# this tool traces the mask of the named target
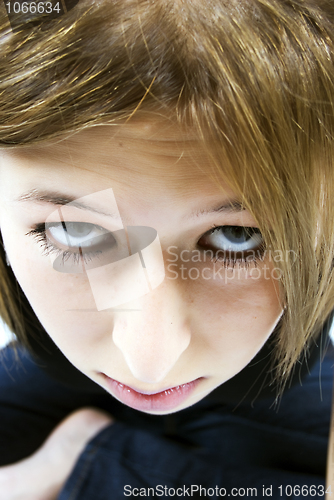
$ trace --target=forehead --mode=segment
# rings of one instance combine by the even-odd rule
[[[111,188],[124,217],[129,220],[135,216],[144,224],[159,228],[169,220],[175,229],[176,219],[184,221],[204,216],[214,218],[216,213],[233,213],[233,221],[243,222],[237,213],[245,212],[237,192],[232,190],[224,178],[215,176],[215,166],[207,149],[192,130],[185,130],[169,122],[142,122],[117,126],[107,125],[90,128],[53,143],[36,145],[4,154],[0,166],[0,199],[9,206],[18,202],[35,201],[34,211],[40,210],[42,216],[50,202],[53,206],[68,204],[70,200],[78,200],[94,194],[94,204],[103,205],[99,193]],[[254,223],[248,218],[248,225]],[[47,213],[51,213],[50,204]]]
[[[86,129],[56,142],[31,146],[10,152],[8,157],[13,172],[18,169],[20,178],[30,179],[34,183],[37,176],[59,183],[61,179],[68,185],[80,184],[83,190],[100,190],[104,180],[111,183],[113,187],[122,187],[139,190],[143,193],[156,188],[157,194],[165,188],[180,196],[193,195],[199,192],[204,196],[229,191],[226,183],[218,183],[214,179],[215,167],[209,153],[193,130],[183,128],[166,120],[151,120],[139,120],[119,125],[102,125]]]

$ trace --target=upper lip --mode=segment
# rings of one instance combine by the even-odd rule
[[[119,384],[123,385],[140,394],[147,395],[153,395],[173,389],[193,382],[199,378],[193,380],[189,382],[186,382],[174,385],[170,385],[159,389],[158,390],[150,391],[139,389],[131,385],[127,384],[124,383],[112,378],[107,375],[103,373],[106,377],[112,380],[113,380]]]

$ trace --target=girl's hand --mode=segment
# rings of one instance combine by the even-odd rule
[[[12,465],[0,467],[0,500],[55,500],[61,490],[86,444],[102,429],[113,423],[112,417],[108,414],[93,408],[83,408],[71,414],[58,425],[40,448],[31,456]]]

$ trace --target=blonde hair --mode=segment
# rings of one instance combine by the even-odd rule
[[[258,223],[268,248],[279,250],[288,257],[277,264],[281,269],[281,300],[285,307],[275,350],[278,373],[284,381],[299,357],[317,338],[324,323],[334,308],[333,260],[334,244],[333,160],[334,156],[334,68],[333,63],[334,9],[332,0],[127,0],[98,1],[81,0],[77,6],[64,16],[32,28],[25,26],[13,33],[7,20],[0,26],[0,145],[4,148],[18,148],[59,137],[102,123],[115,123],[129,119],[139,111],[160,113],[178,121],[181,125],[193,127],[216,161],[217,177],[222,176],[239,195]],[[0,313],[23,341],[25,330],[36,328],[37,322],[2,255],[0,288],[1,292]]]

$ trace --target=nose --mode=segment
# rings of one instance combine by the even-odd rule
[[[113,332],[113,340],[116,346],[120,349],[131,372],[136,379],[145,383],[156,383],[163,380],[189,345],[191,337],[190,327],[186,315],[186,310],[184,303],[173,286],[169,286],[164,284],[137,300],[135,304],[140,306],[140,310],[132,310],[116,313]]]

